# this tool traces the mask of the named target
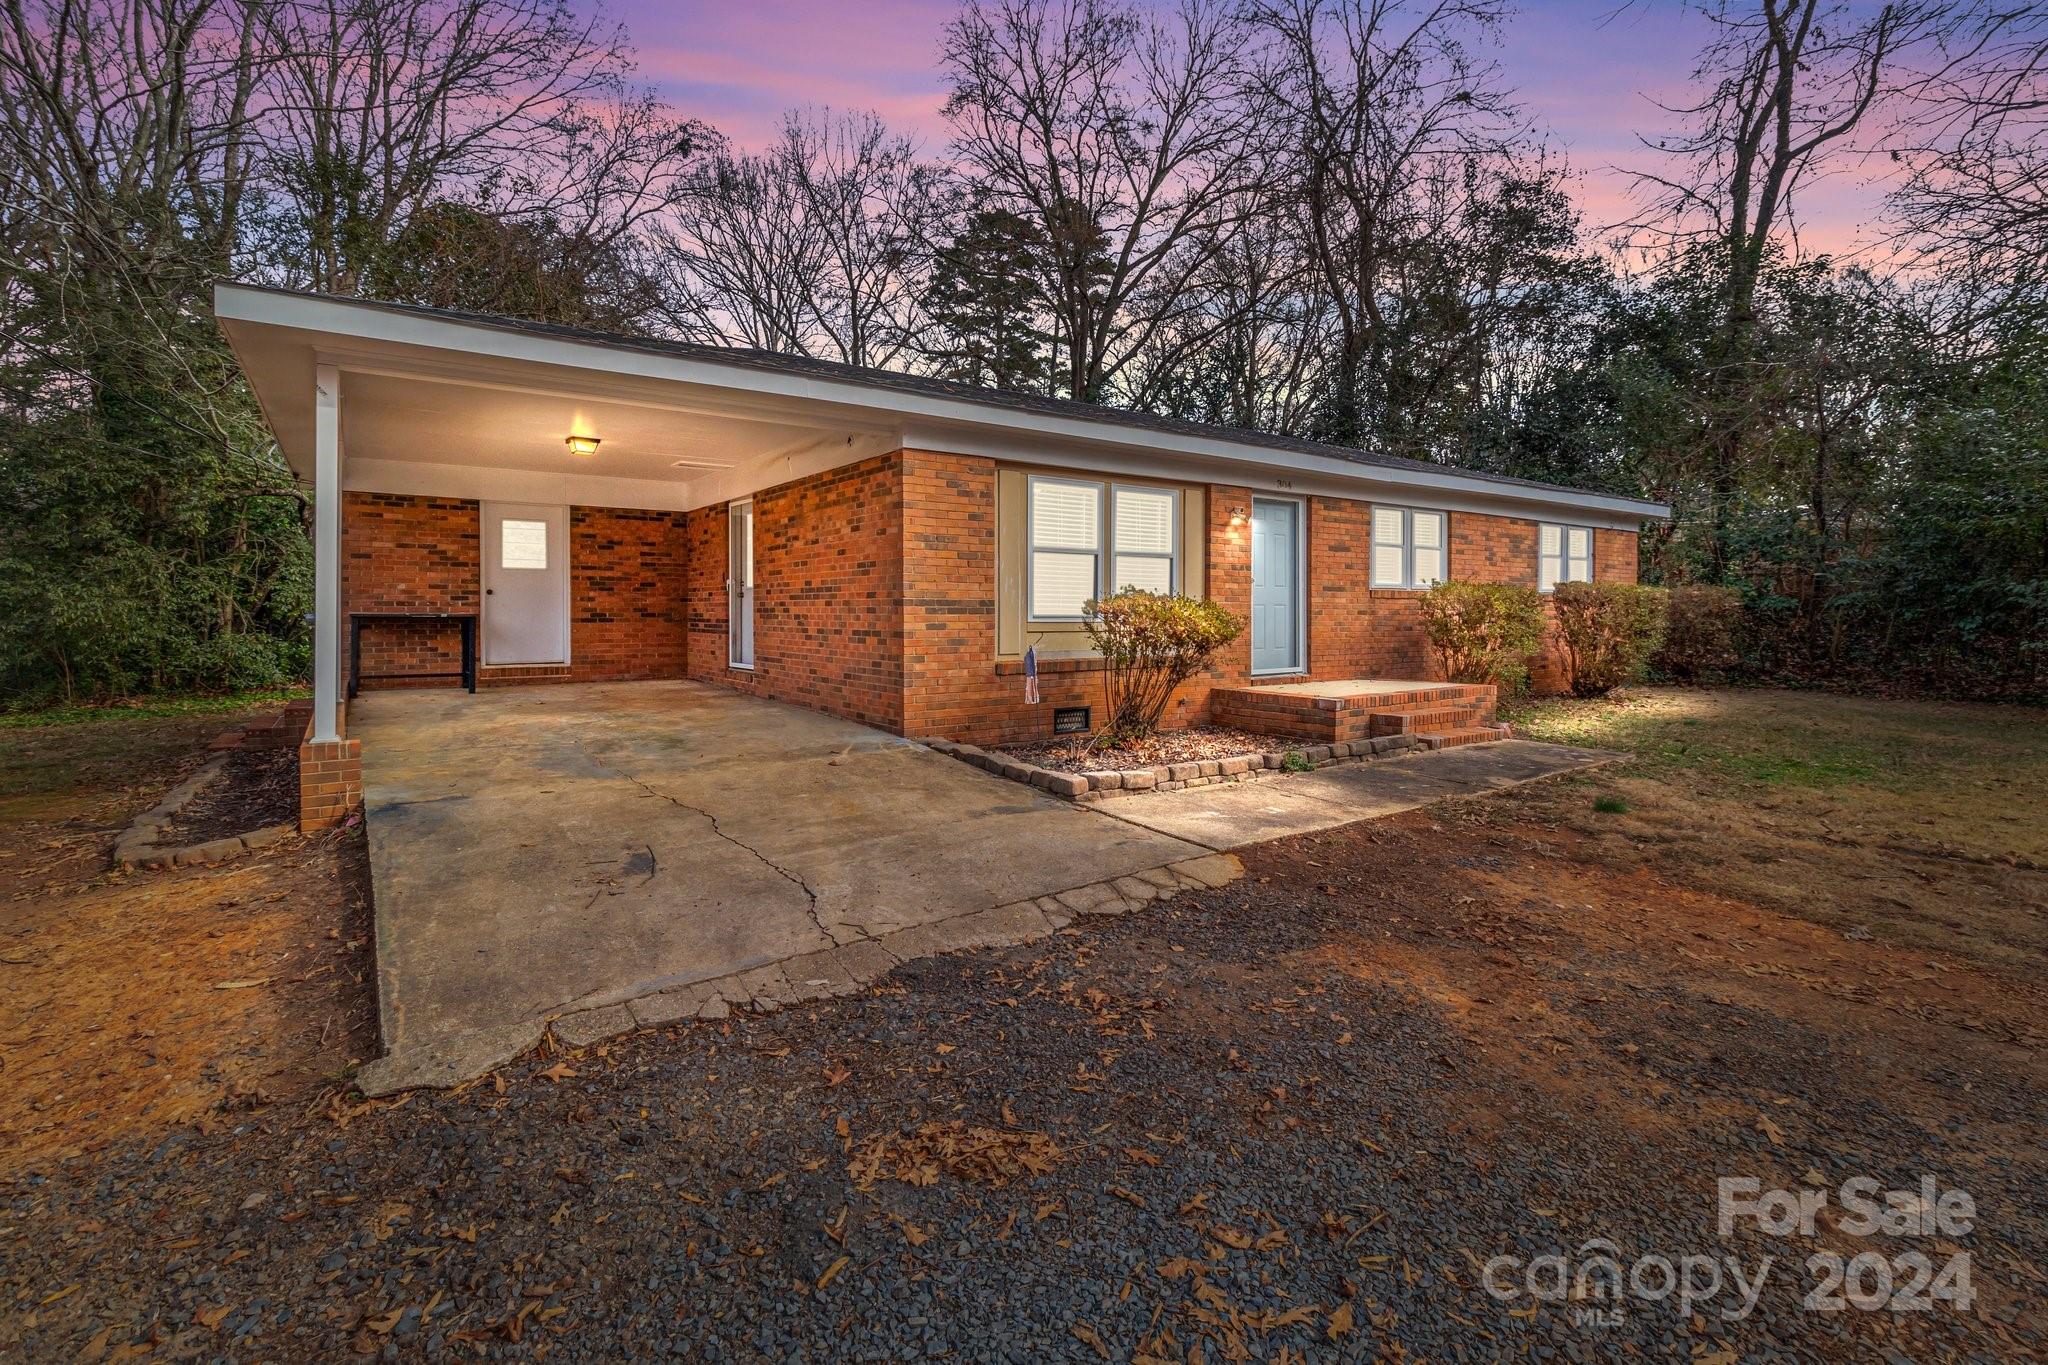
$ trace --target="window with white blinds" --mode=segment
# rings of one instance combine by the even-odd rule
[[[1539,589],[1548,593],[1560,582],[1592,582],[1592,533],[1590,528],[1542,523],[1539,532]]]
[[[1129,587],[1165,594],[1179,590],[1180,495],[1174,490],[1035,475],[1028,480],[1028,616],[1034,621],[1078,621],[1085,618],[1085,604],[1091,599]]]
[[[1425,588],[1445,578],[1448,572],[1447,516],[1444,512],[1375,506],[1372,515],[1371,581],[1374,588]]]
[[[1111,592],[1131,587],[1159,594],[1173,593],[1176,583],[1175,564],[1178,529],[1178,495],[1176,491],[1133,487],[1115,487],[1112,491],[1112,540],[1114,552]]]
[[[1030,616],[1042,620],[1082,620],[1085,603],[1098,595],[1102,547],[1101,524],[1102,485],[1090,482],[1034,477],[1029,481]]]

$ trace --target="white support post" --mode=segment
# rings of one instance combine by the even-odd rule
[[[315,587],[313,684],[314,698],[312,741],[337,741],[340,698],[340,641],[339,554],[341,495],[338,367],[330,364],[315,364]]]

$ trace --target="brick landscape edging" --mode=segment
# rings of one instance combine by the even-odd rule
[[[220,776],[226,761],[222,755],[209,760],[169,792],[156,806],[138,816],[117,839],[113,858],[118,869],[128,871],[219,862],[276,843],[296,832],[289,821],[236,836],[226,836],[184,846],[164,847],[156,842],[172,819]]]
[[[1190,760],[1125,771],[1102,770],[1076,774],[1032,764],[1010,755],[942,738],[922,738],[919,743],[1000,776],[1038,788],[1063,799],[1080,802],[1252,780],[1283,773],[1288,755],[1297,754],[1314,769],[1341,762],[1370,760],[1417,747],[1418,737],[1407,733],[1325,744],[1301,745],[1217,759]]]

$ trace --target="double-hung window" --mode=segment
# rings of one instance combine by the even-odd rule
[[[1592,578],[1592,533],[1589,528],[1545,523],[1539,527],[1539,589],[1547,593],[1561,582],[1590,582]]]
[[[1109,583],[1111,592],[1133,587],[1157,594],[1170,594],[1177,590],[1178,491],[1143,487],[1117,486],[1111,487],[1113,560]]]
[[[1028,616],[1034,621],[1079,621],[1085,619],[1085,602],[1130,587],[1165,594],[1179,590],[1180,494],[1175,490],[1033,474],[1028,481]]]
[[[1371,584],[1375,588],[1407,589],[1428,587],[1447,576],[1447,516],[1444,512],[1377,506],[1372,510]]]

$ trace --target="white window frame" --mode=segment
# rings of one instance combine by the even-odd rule
[[[1027,623],[1079,623],[1088,619],[1087,614],[1042,616],[1034,613],[1036,558],[1040,552],[1095,555],[1094,599],[1116,590],[1117,584],[1104,585],[1113,575],[1118,554],[1115,542],[1115,493],[1121,489],[1169,496],[1171,502],[1170,551],[1164,554],[1153,551],[1127,552],[1129,558],[1167,559],[1169,567],[1169,592],[1180,593],[1182,582],[1182,551],[1184,502],[1181,489],[1157,485],[1034,473],[1026,478],[1025,615]],[[1098,503],[1097,544],[1092,553],[1063,546],[1041,546],[1037,540],[1035,488],[1041,484],[1057,484],[1094,490]]]
[[[1440,519],[1441,532],[1439,548],[1443,559],[1443,575],[1437,581],[1448,581],[1451,576],[1451,543],[1448,511],[1441,509],[1372,504],[1369,509],[1368,564],[1368,583],[1372,590],[1401,591],[1424,589],[1430,585],[1418,583],[1415,574],[1415,543],[1414,524],[1417,515],[1434,516]],[[1399,583],[1380,582],[1377,575],[1377,552],[1383,543],[1377,537],[1378,515],[1382,510],[1400,513],[1402,525],[1401,551],[1402,559],[1402,577]]]
[[[1107,492],[1106,515],[1102,522],[1104,538],[1108,543],[1104,561],[1109,593],[1120,591],[1123,586],[1115,581],[1117,559],[1121,558],[1166,559],[1168,567],[1168,593],[1180,593],[1181,538],[1183,534],[1181,493],[1179,489],[1128,483],[1110,483]],[[1166,496],[1170,501],[1169,550],[1163,554],[1155,551],[1122,551],[1115,545],[1115,526],[1116,496],[1121,490]]]
[[[1557,584],[1569,582],[1593,582],[1595,575],[1595,553],[1597,538],[1592,527],[1566,523],[1544,522],[1539,524],[1537,547],[1537,579],[1540,590],[1545,593],[1552,592]],[[1583,558],[1584,578],[1570,576],[1573,557],[1570,553],[1570,532],[1584,531],[1586,539],[1586,553]],[[1557,556],[1546,555],[1542,547],[1542,537],[1545,530],[1557,530],[1559,549]],[[1545,560],[1553,560],[1557,563],[1559,571],[1549,587],[1542,586]]]

